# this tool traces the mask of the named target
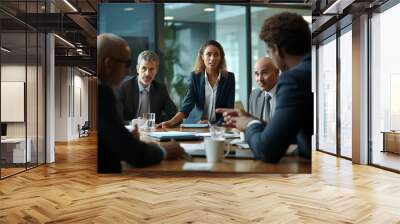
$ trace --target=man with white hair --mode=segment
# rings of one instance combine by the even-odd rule
[[[98,173],[112,173],[121,172],[121,161],[125,161],[133,166],[145,166],[159,163],[162,159],[173,159],[183,157],[183,149],[175,142],[164,144],[161,147],[154,144],[147,144],[139,140],[137,130],[131,133],[124,127],[122,122],[117,113],[116,99],[114,93],[113,88],[119,86],[124,77],[128,72],[131,63],[130,52],[130,48],[124,39],[112,34],[100,34],[97,40],[97,60],[98,82]]]

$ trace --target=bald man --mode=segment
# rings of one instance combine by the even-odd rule
[[[256,82],[258,87],[251,92],[249,103],[249,113],[260,120],[263,120],[269,123],[273,114],[275,110],[275,101],[276,85],[278,78],[279,71],[273,64],[271,58],[267,57],[263,57],[258,60],[255,64],[254,72]]]
[[[163,159],[183,158],[183,149],[175,142],[168,143],[161,146],[141,142],[138,138],[137,131],[131,133],[124,127],[121,119],[117,114],[116,106],[117,102],[114,93],[113,88],[119,86],[124,77],[128,72],[131,62],[131,53],[128,45],[124,39],[112,34],[103,34],[98,36],[97,43],[97,60],[98,82],[98,173],[116,173],[121,172],[121,161],[125,161],[129,164],[137,167],[150,165],[159,163]]]

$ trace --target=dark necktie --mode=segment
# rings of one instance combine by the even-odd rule
[[[269,94],[265,94],[264,97],[264,107],[263,112],[264,110],[263,116],[263,120],[267,122],[268,124],[270,121],[271,108],[270,104],[271,96]]]
[[[150,104],[149,99],[149,91],[148,93],[147,89],[143,89],[140,93],[140,101],[139,110],[137,115],[138,117],[142,117],[143,115],[143,113],[149,113]]]

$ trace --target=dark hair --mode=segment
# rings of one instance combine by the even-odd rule
[[[264,41],[267,45],[272,46],[276,45],[279,49],[283,49],[286,53],[297,56],[302,55],[311,51],[311,35],[310,30],[306,21],[300,15],[293,13],[284,12],[273,16],[265,20],[263,24],[259,35],[260,39]]]
[[[194,71],[197,73],[199,73],[204,72],[205,68],[204,62],[202,58],[202,56],[206,47],[210,45],[217,47],[219,49],[221,56],[221,61],[220,61],[218,66],[220,71],[222,75],[225,75],[227,72],[226,64],[225,55],[224,51],[221,45],[221,44],[214,40],[208,40],[202,45],[198,52],[198,53],[194,67]]]

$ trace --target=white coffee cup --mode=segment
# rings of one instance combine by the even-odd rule
[[[205,148],[206,152],[207,162],[210,163],[222,162],[223,158],[227,156],[229,153],[229,144],[226,144],[226,143],[225,139],[221,138],[206,138],[204,141]],[[227,147],[228,151],[224,154],[224,152]]]

